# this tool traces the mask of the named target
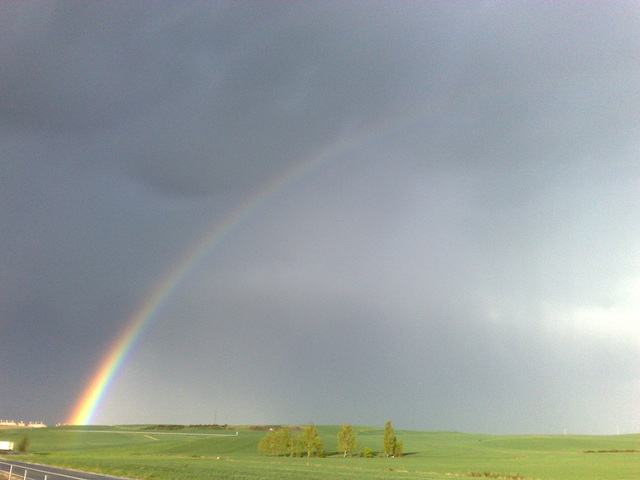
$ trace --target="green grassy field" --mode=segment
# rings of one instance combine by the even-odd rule
[[[515,478],[549,480],[640,480],[640,435],[592,436],[558,435],[554,436],[524,435],[501,436],[438,432],[396,431],[396,436],[403,441],[405,456],[398,458],[344,458],[336,452],[336,438],[339,426],[317,426],[328,455],[324,458],[301,458],[263,457],[258,454],[257,445],[265,433],[240,427],[236,430],[181,429],[173,431],[149,430],[141,426],[101,427],[95,426],[0,430],[0,440],[14,441],[16,445],[26,434],[29,439],[28,453],[20,455],[19,460],[43,464],[51,464],[133,478],[155,480],[190,479],[299,479],[303,480],[348,479],[426,479],[444,480],[453,477]],[[383,428],[354,427],[357,433],[358,449],[369,448],[377,453],[382,449]]]

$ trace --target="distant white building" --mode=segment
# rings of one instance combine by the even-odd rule
[[[46,426],[43,422],[29,422],[26,424],[22,421],[17,422],[13,420],[0,420],[0,426],[12,427],[21,428],[25,427],[30,428],[45,428]]]

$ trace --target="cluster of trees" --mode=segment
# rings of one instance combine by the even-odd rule
[[[292,433],[288,427],[273,428],[259,441],[258,450],[262,455],[299,457],[324,456],[322,441],[315,426],[309,424],[304,430],[301,436]],[[337,450],[345,456],[353,456],[356,447],[356,434],[351,425],[346,424],[341,427],[337,437]],[[403,456],[403,446],[402,441],[396,438],[390,420],[385,424],[385,432],[383,442],[383,452],[387,457]],[[373,456],[373,452],[367,447],[364,452],[365,457]]]
[[[291,433],[288,427],[273,429],[264,437],[260,441],[258,445],[258,450],[262,455],[278,456],[285,455],[283,456],[299,457],[303,456],[303,449],[308,457],[313,456],[322,456],[323,452],[323,445],[315,426],[310,425],[305,428],[301,437]]]

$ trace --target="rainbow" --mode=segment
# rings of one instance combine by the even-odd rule
[[[373,134],[369,134],[349,140],[342,139],[332,144],[327,150],[305,162],[298,164],[270,182],[226,215],[199,244],[184,257],[157,286],[127,323],[126,327],[109,349],[107,354],[102,360],[97,371],[75,406],[67,422],[73,425],[85,425],[90,424],[106,392],[145,330],[147,329],[155,315],[162,307],[188,274],[207,254],[246,220],[263,204],[319,167],[355,145],[367,140]]]
[[[424,112],[420,111],[408,116],[400,122],[396,119],[384,122],[376,128],[354,136],[341,138],[319,154],[294,166],[267,184],[226,215],[199,244],[184,257],[157,286],[127,323],[127,326],[111,346],[89,384],[77,402],[67,423],[74,425],[85,425],[90,424],[106,392],[145,330],[149,327],[155,315],[162,307],[188,274],[206,255],[245,221],[262,205],[321,166],[359,145],[365,144],[374,139],[401,131],[424,117]]]

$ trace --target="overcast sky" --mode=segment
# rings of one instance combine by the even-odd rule
[[[93,423],[346,423],[376,425],[392,420],[396,428],[494,433],[623,433],[640,431],[640,9],[637,2],[83,2],[2,1],[0,17],[0,418],[65,422],[112,344],[160,283],[215,229],[273,182],[290,177],[197,262],[155,315],[105,396]]]

